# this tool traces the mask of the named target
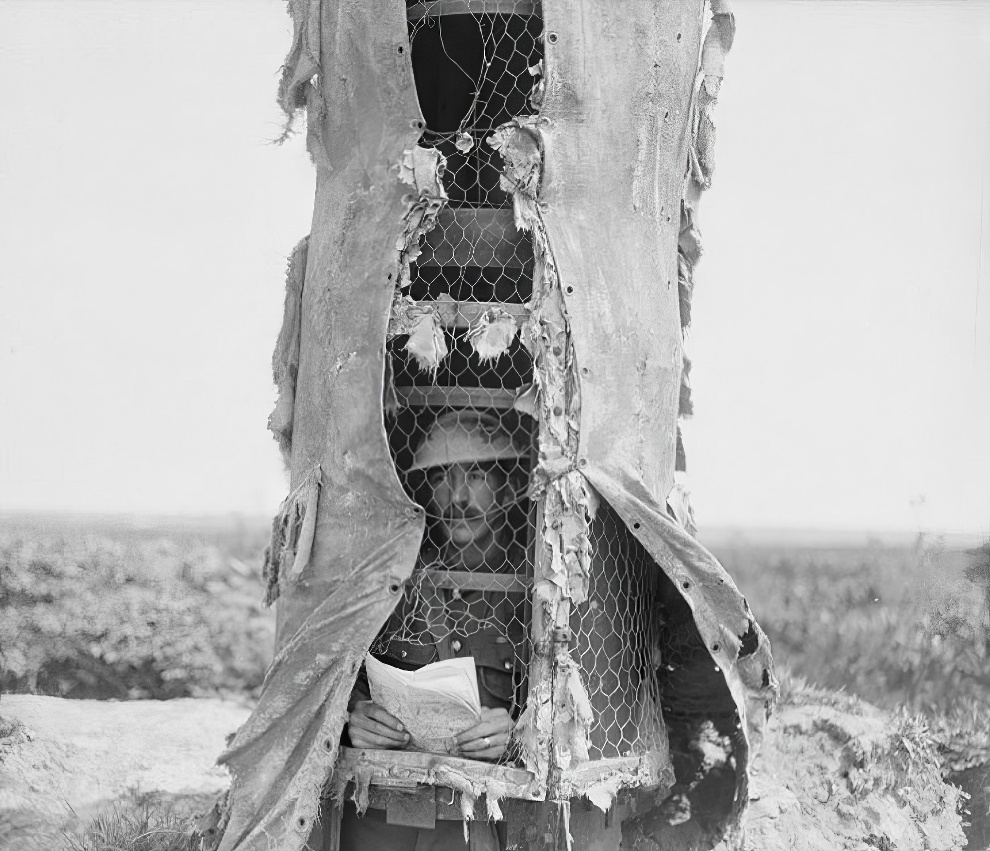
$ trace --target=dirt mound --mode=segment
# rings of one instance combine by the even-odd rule
[[[804,851],[954,851],[967,845],[962,826],[960,791],[942,781],[935,743],[922,720],[906,714],[890,715],[849,696],[794,685],[771,721],[763,747],[755,762],[747,833],[748,847],[768,851],[800,848]]]
[[[934,742],[922,722],[906,714],[891,715],[846,695],[823,692],[790,683],[754,765],[746,847],[755,851],[950,851],[965,847],[958,790],[942,782]],[[115,702],[67,700],[33,696],[4,696],[0,714],[8,723],[0,734],[0,851],[57,848],[62,829],[71,829],[132,791],[157,793],[190,810],[205,811],[230,781],[226,771],[214,765],[226,739],[248,716],[247,706],[214,699]],[[694,851],[706,848],[668,823],[634,839],[636,849]]]
[[[225,737],[237,729],[250,712],[245,705],[217,699],[180,699],[168,701],[115,701],[69,700],[41,696],[7,695],[0,701],[5,737],[0,738],[0,851],[61,848],[62,830],[71,830],[130,793],[158,793],[184,810],[207,810],[217,795],[229,785],[228,773],[214,764],[225,743]]]

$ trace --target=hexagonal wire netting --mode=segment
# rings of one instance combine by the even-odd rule
[[[522,322],[533,287],[533,254],[529,236],[515,231],[509,194],[499,185],[503,162],[486,140],[501,123],[538,112],[541,93],[542,25],[538,3],[507,0],[438,0],[407,4],[413,68],[426,127],[419,145],[437,148],[447,160],[443,180],[449,201],[434,229],[424,237],[423,252],[413,269],[409,294],[416,302],[441,303],[447,353],[435,369],[425,369],[405,350],[406,336],[389,341],[388,433],[395,463],[410,495],[427,509],[427,532],[419,562],[395,612],[372,645],[372,653],[393,665],[412,668],[443,657],[474,655],[483,704],[506,707],[516,718],[525,702],[536,511],[525,495],[535,444],[535,423],[512,407],[517,392],[533,381],[533,360],[516,335],[502,355],[483,362],[468,335],[481,313],[495,306]],[[579,661],[595,713],[591,734],[591,758],[631,755],[659,747],[663,736],[659,720],[656,674],[661,640],[656,618],[657,573],[655,564],[605,503],[590,528],[594,551],[588,601],[572,611],[573,653]],[[466,564],[456,542],[471,539],[480,526],[488,529],[481,562]]]
[[[425,369],[405,350],[406,336],[388,342],[392,403],[387,425],[396,465],[411,496],[427,509],[427,532],[419,562],[394,613],[372,645],[371,652],[390,664],[411,668],[446,657],[474,656],[482,704],[503,707],[517,718],[525,698],[529,650],[529,589],[532,583],[533,509],[525,495],[534,441],[534,422],[511,408],[517,391],[532,381],[532,360],[515,335],[504,354],[484,362],[467,335],[483,311],[496,306],[518,324],[526,316],[521,307],[532,295],[533,255],[530,240],[515,230],[509,194],[500,186],[502,160],[486,140],[497,127],[514,117],[536,112],[530,98],[540,71],[542,23],[533,2],[496,0],[436,0],[406,4],[413,70],[426,127],[419,145],[437,149],[447,161],[442,180],[449,200],[434,229],[426,235],[408,293],[416,302],[443,303],[446,353],[435,370]],[[466,557],[457,542],[474,540],[474,552]]]
[[[503,166],[496,152],[484,140],[495,128],[515,117],[535,114],[539,110],[541,65],[542,57],[542,21],[538,3],[527,0],[430,0],[406,4],[413,69],[426,128],[420,144],[437,148],[447,158],[448,174],[445,183],[451,206],[498,207],[510,203],[506,192],[498,185]],[[451,14],[469,9],[478,11],[472,14]]]
[[[419,267],[409,294],[416,300],[446,296],[458,300],[521,303],[528,300],[532,291],[533,260],[529,239],[516,234],[510,211],[511,197],[500,183],[504,162],[487,140],[496,128],[515,117],[535,114],[539,108],[542,74],[542,23],[538,4],[527,0],[437,0],[407,4],[412,62],[420,105],[427,125],[419,144],[440,151],[447,164],[442,180],[449,200],[436,228],[424,240],[433,257]]]
[[[575,645],[574,656],[578,660],[592,706],[594,719],[591,729],[590,759],[637,755],[664,748],[666,739],[661,718],[658,670],[663,661],[665,636],[660,572],[652,558],[608,504],[602,501],[591,523],[592,562],[587,601],[574,607],[570,623]]]

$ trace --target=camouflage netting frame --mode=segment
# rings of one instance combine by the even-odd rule
[[[393,457],[410,497],[427,509],[423,558],[406,587],[395,614],[372,645],[372,653],[386,654],[391,645],[410,648],[446,642],[445,651],[465,652],[474,638],[495,635],[500,656],[484,660],[480,683],[485,690],[493,679],[512,679],[512,717],[518,717],[524,703],[530,650],[528,589],[532,582],[532,511],[526,494],[537,429],[531,416],[514,408],[515,397],[533,381],[532,361],[518,334],[531,295],[534,263],[530,240],[514,228],[510,194],[500,185],[504,166],[500,154],[487,141],[495,129],[517,114],[532,110],[541,53],[539,6],[527,0],[489,0],[467,13],[468,3],[451,10],[438,3],[406,3],[412,66],[426,126],[401,175],[414,191],[410,205],[426,209],[422,219],[401,239],[402,267],[392,307],[387,356],[386,425]],[[510,594],[451,587],[439,558],[430,478],[424,470],[411,470],[416,451],[435,422],[459,415],[479,416],[524,449],[518,464],[499,466],[513,495],[495,569],[517,575],[521,587]],[[515,763],[519,749],[511,747],[502,762]]]
[[[301,849],[319,823],[321,794],[353,783],[360,804],[377,771],[456,789],[466,818],[481,795],[496,818],[504,797],[545,798],[559,802],[564,836],[575,795],[627,817],[629,842],[651,844],[636,825],[645,809],[676,804],[669,823],[740,846],[749,757],[777,693],[767,642],[721,566],[694,540],[676,420],[690,410],[682,343],[699,243],[695,220],[698,195],[710,180],[713,104],[733,29],[731,13],[716,0],[705,46],[701,0],[546,1],[446,0],[402,5],[390,0],[340,3],[329,16],[320,0],[289,0],[296,33],[279,94],[287,113],[307,108],[309,149],[318,171],[313,233],[294,252],[274,370],[281,396],[271,422],[290,468],[293,489],[275,521],[265,571],[278,614],[277,652],[258,706],[223,757],[235,777],[221,826],[221,849]],[[423,585],[414,570],[428,520],[404,471],[430,421],[444,410],[483,410],[537,440],[530,470],[532,569],[528,687],[517,728],[520,768],[456,760],[417,762],[415,754],[387,753],[394,765],[337,751],[347,700],[365,652],[404,597]],[[415,67],[417,51],[435,41],[461,66],[464,57],[441,44],[438,17],[476,28],[484,53],[469,107],[452,124],[430,114]],[[498,92],[498,80],[508,81],[501,113],[483,101],[482,91]],[[696,759],[704,743],[718,745],[725,758],[714,766]]]

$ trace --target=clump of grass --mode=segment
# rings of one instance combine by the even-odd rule
[[[806,677],[795,673],[788,668],[786,664],[776,664],[776,671],[779,687],[778,707],[811,705],[831,707],[854,716],[858,716],[864,714],[864,702],[855,695],[850,694],[843,688],[832,690],[823,689],[809,682]]]
[[[99,815],[78,835],[65,835],[65,842],[62,851],[194,851],[191,822],[176,813],[170,803],[155,795],[143,795],[133,792],[129,797],[114,804],[111,809]]]
[[[990,764],[990,705],[985,701],[968,698],[960,701],[947,712],[939,714],[932,719],[932,734],[938,742],[944,765],[949,772],[956,773],[978,766]]]
[[[9,719],[0,716],[0,744],[5,740],[10,740],[18,738],[26,728],[20,720],[15,718]]]
[[[860,747],[846,747],[843,753],[844,769],[851,792],[863,797],[875,791],[890,792],[904,804],[909,804],[919,818],[925,818],[931,811],[940,811],[944,806],[944,791],[937,742],[932,735],[927,719],[901,709],[889,720],[889,734],[882,742],[876,743],[868,751]]]

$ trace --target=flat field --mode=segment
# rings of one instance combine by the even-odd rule
[[[0,516],[0,690],[39,693],[73,698],[158,699],[219,694],[253,696],[260,687],[274,644],[274,611],[263,608],[262,556],[269,532],[263,520],[137,520],[115,517],[52,517]]]
[[[115,517],[44,518],[7,515],[0,522],[0,690],[31,691],[74,698],[165,698],[211,694],[256,695],[270,660],[274,636],[274,612],[263,607],[262,555],[269,534],[266,520],[140,520]],[[972,555],[932,536],[913,543],[814,543],[723,535],[709,545],[738,584],[772,643],[775,661],[785,679],[796,676],[831,689],[843,688],[887,709],[905,708],[943,725],[970,727],[990,719],[990,615],[987,608],[987,554]]]
[[[266,520],[139,520],[116,517],[49,518],[0,515],[0,691],[35,692],[72,698],[157,699],[221,694],[251,699],[259,692],[274,642],[274,612],[264,608],[261,566],[269,529]],[[706,541],[741,589],[771,641],[784,699],[806,682],[854,693],[893,712],[914,729],[929,731],[938,746],[945,775],[971,793],[970,848],[984,848],[990,839],[990,773],[990,632],[988,551],[968,554],[934,537],[910,543],[816,543],[784,538],[723,535]]]
[[[757,619],[770,638],[776,664],[787,672],[829,689],[844,689],[888,709],[902,707],[927,714],[945,713],[975,702],[990,704],[990,622],[988,618],[988,553],[952,546],[939,536],[924,536],[911,543],[886,543],[863,536],[863,544],[720,541],[710,547],[747,598]]]

